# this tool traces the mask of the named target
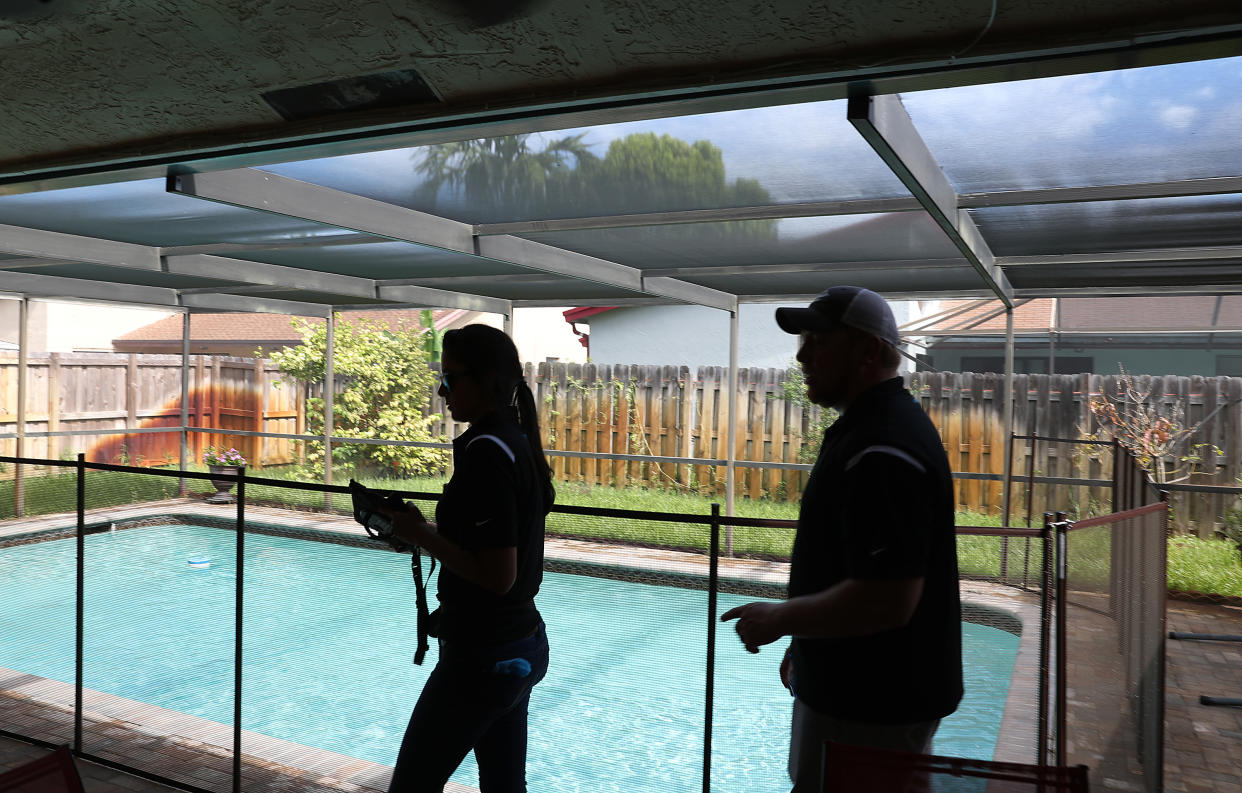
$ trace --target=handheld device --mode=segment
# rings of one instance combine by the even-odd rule
[[[413,506],[393,495],[383,496],[352,479],[349,483],[354,519],[366,529],[369,535],[389,543],[399,550],[406,550],[411,547],[399,538],[395,537],[390,519],[378,510],[409,511]]]
[[[351,478],[348,488],[351,497],[354,519],[364,527],[369,535],[386,542],[397,551],[412,551],[411,567],[416,593],[417,642],[414,658],[415,665],[421,665],[429,646],[428,639],[428,627],[430,622],[427,598],[419,548],[404,541],[394,535],[391,520],[378,510],[407,512],[412,511],[420,516],[418,508],[394,495],[383,496]],[[435,561],[434,556],[431,560],[431,572],[435,572]]]

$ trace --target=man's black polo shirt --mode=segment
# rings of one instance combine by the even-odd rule
[[[954,524],[954,496],[949,464],[938,431],[897,377],[866,390],[826,432],[823,444],[802,498],[790,574],[789,597],[821,592],[846,579],[881,579],[924,578],[923,594],[910,623],[901,628],[859,637],[793,640],[794,687],[797,697],[818,712],[839,718],[870,723],[912,723],[940,718],[954,711],[962,695],[960,606]]]

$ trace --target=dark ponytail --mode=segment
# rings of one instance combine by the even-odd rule
[[[496,407],[514,411],[515,417],[529,444],[543,483],[545,506],[550,508],[554,497],[552,472],[543,449],[537,407],[533,393],[525,380],[516,347],[510,337],[501,330],[487,325],[472,324],[461,328],[447,331],[443,338],[443,352],[463,365],[491,397]]]
[[[550,508],[554,500],[555,491],[552,481],[552,470],[548,462],[542,445],[541,430],[538,420],[538,410],[534,395],[528,383],[522,377],[515,387],[514,400],[518,416],[518,422],[529,443],[544,485],[544,505]]]

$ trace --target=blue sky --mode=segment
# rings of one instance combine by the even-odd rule
[[[1242,148],[1236,144],[1242,124],[1242,57],[1210,61],[911,93],[901,97],[923,137],[961,191],[970,191],[978,181],[993,189],[1068,186],[1242,174]],[[900,187],[845,119],[844,101],[832,101],[633,122],[536,134],[531,142],[585,132],[585,139],[601,156],[612,140],[637,132],[669,134],[687,141],[707,139],[722,150],[729,178],[758,178],[778,202],[830,200],[901,194]],[[343,187],[358,180],[360,165],[381,166],[367,178],[369,194],[395,199],[410,192],[412,150],[404,149],[320,160],[313,166],[290,164],[270,169]]]

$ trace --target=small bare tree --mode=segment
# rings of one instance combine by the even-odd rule
[[[1135,377],[1121,367],[1119,393],[1115,396],[1106,395],[1090,400],[1089,408],[1099,428],[1094,432],[1083,431],[1084,437],[1095,440],[1113,438],[1136,457],[1141,467],[1149,473],[1157,483],[1173,483],[1183,481],[1196,474],[1204,472],[1202,468],[1205,454],[1219,454],[1221,450],[1206,442],[1192,442],[1202,424],[1218,411],[1220,407],[1192,426],[1186,425],[1184,404],[1176,403],[1162,406],[1159,394],[1153,398],[1151,383],[1144,389]]]

